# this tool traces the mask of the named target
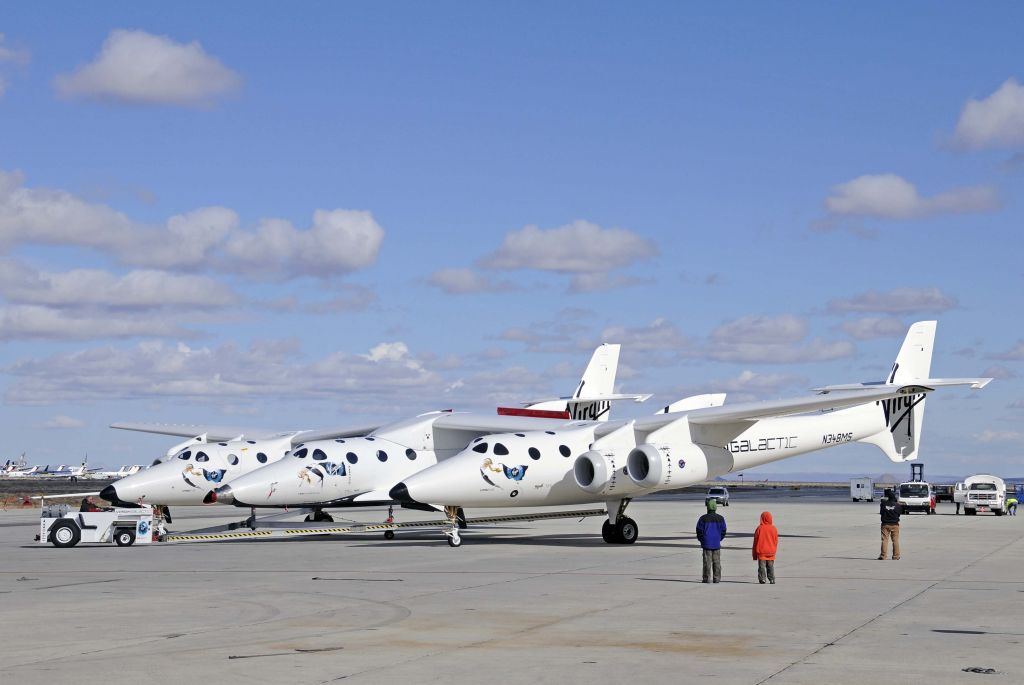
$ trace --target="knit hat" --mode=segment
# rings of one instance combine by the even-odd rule
[[[710,499],[706,501],[706,505],[708,512],[712,512],[716,511],[717,503],[716,499]]]

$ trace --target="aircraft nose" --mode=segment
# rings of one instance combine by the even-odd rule
[[[224,485],[212,491],[204,498],[204,502],[208,503],[217,502],[227,504],[231,504],[235,502],[234,494],[230,485]]]
[[[113,484],[105,486],[100,492],[99,495],[102,499],[112,503],[120,502],[116,490]]]
[[[400,482],[389,491],[389,497],[394,500],[404,504],[417,504],[418,502],[410,496],[408,488],[404,482]]]

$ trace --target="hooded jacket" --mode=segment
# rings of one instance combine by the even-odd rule
[[[752,554],[754,560],[774,560],[776,554],[778,543],[778,533],[777,529],[773,524],[772,514],[766,511],[761,513],[760,524],[756,529],[753,537]]]
[[[696,533],[702,548],[706,550],[717,550],[721,548],[722,539],[726,536],[727,528],[725,520],[721,515],[716,513],[713,502],[708,504],[708,512],[699,518],[696,528]]]

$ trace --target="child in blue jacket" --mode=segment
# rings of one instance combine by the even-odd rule
[[[721,543],[726,535],[727,529],[725,519],[716,512],[717,505],[715,499],[709,499],[706,503],[707,513],[698,520],[696,528],[697,537],[701,545],[703,553],[703,569],[702,578],[704,583],[719,583],[721,576],[721,565],[720,561],[721,549]]]

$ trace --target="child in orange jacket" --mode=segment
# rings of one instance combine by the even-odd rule
[[[767,581],[775,585],[774,562],[778,544],[778,530],[773,524],[772,514],[766,511],[761,513],[760,524],[756,529],[753,537],[752,554],[753,558],[758,564],[758,577],[759,583],[763,584]]]

